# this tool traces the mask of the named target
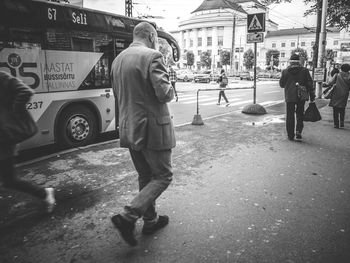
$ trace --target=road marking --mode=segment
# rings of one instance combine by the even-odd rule
[[[207,101],[215,101],[218,99],[214,97],[211,98],[206,98],[202,99],[201,97],[199,100],[200,105],[202,103],[200,102]],[[197,103],[197,99],[194,99],[196,100],[181,102],[184,104],[188,104]]]
[[[282,90],[272,91],[262,92],[265,94],[275,93],[279,93],[283,90],[281,89]]]
[[[233,103],[230,103],[229,107],[243,104],[248,103],[253,101],[251,100],[246,100],[242,101]]]
[[[212,105],[216,104],[217,100],[217,99],[216,97],[215,101],[213,101],[209,103],[202,103],[204,104],[200,103],[201,106],[205,106]],[[229,101],[231,102],[232,101],[238,101],[241,99],[230,99]],[[223,106],[225,106],[224,103]]]

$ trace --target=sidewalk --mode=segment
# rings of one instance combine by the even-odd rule
[[[112,215],[121,211],[122,207],[137,193],[136,175],[127,150],[119,148],[117,143],[109,143],[84,149],[34,164],[21,167],[18,172],[26,179],[57,189],[58,206],[52,216],[45,216],[41,210],[41,203],[25,195],[1,189],[0,198],[0,262],[195,262],[318,262],[346,262],[350,256],[350,113],[349,104],[346,114],[345,129],[333,129],[331,108],[326,106],[321,109],[323,120],[315,123],[305,123],[302,142],[291,142],[286,139],[283,104],[269,107],[267,115],[257,116],[234,113],[204,121],[204,126],[184,126],[176,128],[177,142],[173,157],[174,181],[157,203],[159,213],[170,215],[170,225],[153,237],[141,236],[141,221],[137,226],[138,247],[131,248],[121,241],[109,220]]]

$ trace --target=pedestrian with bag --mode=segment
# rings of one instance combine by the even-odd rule
[[[228,83],[228,79],[224,69],[222,69],[219,77],[217,81],[218,84],[219,82],[219,87],[221,90],[219,92],[218,102],[217,105],[220,105],[221,97],[223,97],[226,102],[226,107],[229,106],[229,102],[225,94],[225,88],[227,87]]]
[[[347,103],[349,95],[350,85],[350,64],[343,64],[340,68],[340,72],[335,74],[332,78],[329,83],[326,83],[327,86],[330,86],[331,91],[329,107],[333,107],[333,112],[334,128],[344,128],[345,110]]]
[[[307,68],[303,67],[300,62],[300,58],[298,54],[292,54],[289,60],[290,64],[287,69],[283,70],[279,82],[280,87],[285,89],[284,90],[286,106],[286,128],[289,141],[290,140],[294,140],[295,137],[298,141],[302,139],[302,133],[304,125],[303,122],[305,102],[310,99],[310,103],[314,103],[315,97],[315,92],[313,86],[313,81]],[[295,124],[295,116],[296,118],[296,127]]]
[[[138,245],[134,235],[135,224],[138,219],[142,217],[144,222],[142,233],[146,235],[152,234],[167,225],[169,221],[169,217],[165,215],[157,215],[155,203],[157,198],[165,191],[172,180],[173,174],[171,160],[172,150],[175,146],[175,135],[172,120],[167,103],[174,99],[174,90],[170,82],[167,70],[164,63],[162,54],[157,50],[158,40],[157,32],[153,26],[146,22],[141,22],[134,28],[132,44],[115,58],[112,64],[111,72],[112,86],[119,110],[119,128],[120,146],[128,148],[135,168],[138,173],[139,192],[131,202],[125,206],[123,212],[113,216],[111,220],[125,241],[132,246]]]
[[[169,79],[171,83],[175,93],[176,101],[176,102],[178,101],[178,97],[176,89],[175,85],[176,87],[177,76],[176,71],[171,67],[173,66],[169,65]]]
[[[32,136],[37,132],[37,128],[29,113],[27,112],[26,105],[34,93],[32,89],[26,85],[19,79],[14,77],[6,72],[0,71],[0,180],[2,183],[3,187],[27,193],[32,195],[44,201],[46,205],[47,212],[51,213],[55,206],[54,188],[43,188],[29,182],[19,179],[16,175],[14,166],[15,164],[16,144]]]

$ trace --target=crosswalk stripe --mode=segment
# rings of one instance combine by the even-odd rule
[[[281,89],[282,90],[270,91],[262,92],[265,94],[275,93],[279,93],[283,90]]]
[[[206,101],[215,101],[218,99],[216,98],[205,98],[203,99],[199,99],[199,103],[201,104],[201,102]],[[182,102],[184,104],[186,104],[197,103],[197,99],[194,100]]]
[[[245,100],[243,101],[242,101],[234,103],[230,103],[229,107],[230,106],[234,106],[243,104],[248,103],[253,101],[251,100]]]
[[[215,101],[213,101],[209,103],[200,103],[200,105],[206,106],[216,104],[217,103],[217,99],[216,97]],[[241,100],[237,98],[236,99],[232,99],[228,100],[231,102],[232,101],[237,101]]]

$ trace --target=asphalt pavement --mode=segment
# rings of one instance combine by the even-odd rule
[[[177,146],[173,152],[174,181],[157,202],[157,208],[160,214],[167,214],[170,218],[170,224],[153,236],[141,236],[142,225],[139,221],[135,232],[140,244],[132,249],[120,239],[110,221],[111,216],[122,211],[122,207],[130,201],[137,192],[137,178],[127,150],[118,147],[118,141],[109,142],[54,156],[48,159],[21,166],[17,170],[21,177],[44,186],[55,186],[58,204],[57,208],[52,215],[45,215],[42,203],[27,195],[1,189],[0,196],[0,262],[215,262],[303,262],[350,262],[350,111],[348,106],[344,130],[333,128],[331,107],[325,106],[326,101],[319,99],[318,104],[323,119],[315,123],[305,123],[302,142],[289,141],[285,132],[284,103],[269,107],[266,115],[247,115],[236,112],[204,120],[204,126],[185,125],[176,128]]]

